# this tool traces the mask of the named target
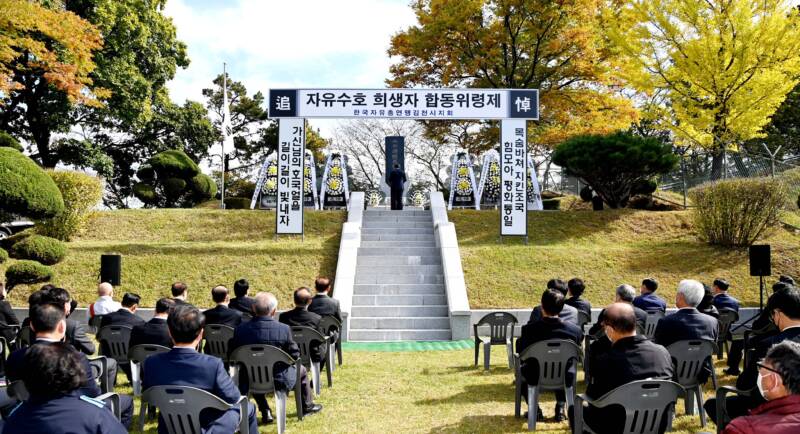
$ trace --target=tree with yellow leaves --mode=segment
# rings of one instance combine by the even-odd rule
[[[661,91],[667,97],[660,110],[679,143],[709,149],[714,155],[711,177],[718,177],[721,172],[725,149],[735,149],[737,142],[761,136],[763,127],[800,78],[800,22],[797,9],[792,7],[789,0],[634,0],[626,2],[612,12],[608,8],[605,21],[610,27],[610,39],[629,60],[621,72],[633,87],[648,94]]]
[[[540,88],[541,120],[531,126],[531,138],[535,143],[553,145],[575,135],[588,134],[601,134],[629,127],[638,115],[629,100],[619,94],[614,72],[618,66],[615,53],[608,49],[600,20],[603,3],[596,0],[417,0],[411,4],[419,23],[395,35],[392,39],[389,54],[400,58],[391,68],[392,77],[386,82],[393,87],[429,86],[433,87]],[[483,135],[486,139],[485,147],[493,147],[497,132]]]

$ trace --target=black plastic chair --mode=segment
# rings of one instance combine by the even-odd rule
[[[751,391],[744,391],[728,386],[722,386],[716,389],[716,397],[715,404],[717,433],[722,433],[727,425],[731,422],[732,418],[728,416],[726,405],[726,398],[728,394],[734,394],[745,397],[750,397],[754,393],[758,393],[758,389],[754,389]]]
[[[196,434],[201,432],[200,417],[201,410],[212,409],[224,411],[239,407],[240,413],[239,433],[249,434],[248,407],[248,398],[243,396],[234,404],[230,404],[216,396],[204,390],[186,386],[155,386],[147,389],[142,395],[144,400],[158,408],[161,413],[165,425],[169,434]]]
[[[734,338],[730,335],[731,325],[736,322],[739,318],[738,312],[729,308],[719,309],[719,317],[718,319],[719,331],[717,343],[717,358],[722,359],[729,348],[728,342]]]
[[[338,357],[338,365],[341,366],[343,357],[342,352],[342,338],[341,334],[342,328],[342,323],[332,315],[323,315],[320,321],[319,327],[323,332],[325,334],[331,338],[331,345],[335,346],[336,357]],[[334,361],[334,353],[330,351],[329,358],[332,370],[335,370]]]
[[[132,328],[128,326],[114,325],[102,327],[97,334],[97,340],[100,342],[101,354],[112,359],[116,360],[118,365],[125,365],[130,363],[128,357],[130,336]]]
[[[624,408],[626,415],[622,434],[661,434],[660,425],[663,417],[666,412],[667,422],[666,432],[671,430],[675,404],[678,398],[684,391],[680,385],[674,382],[666,380],[639,380],[621,386],[609,392],[605,395],[595,400],[590,400],[585,394],[577,395],[574,410],[574,424],[576,433],[595,432],[584,423],[583,416],[583,404],[586,403],[597,408],[603,408],[613,405],[618,405]]]
[[[578,316],[578,325],[585,333],[585,327],[586,325],[591,323],[591,315],[587,314],[586,312],[582,310],[578,310],[577,312]]]
[[[649,339],[653,339],[658,322],[666,315],[663,311],[647,311],[647,318],[645,324],[644,335]]]
[[[211,324],[204,327],[204,336],[203,353],[220,358],[223,362],[227,363],[228,361],[229,343],[234,334],[234,328],[225,325],[217,324]]]
[[[32,330],[29,326],[27,326],[20,329],[16,339],[16,349],[22,349],[26,348],[30,346],[34,340],[34,334]]]
[[[681,385],[686,391],[685,400],[685,415],[694,415],[695,401],[699,409],[701,426],[706,427],[706,417],[703,405],[703,385],[700,381],[700,377],[707,366],[707,363],[716,352],[716,344],[709,340],[685,340],[676,342],[668,346],[667,349],[672,359],[674,367],[674,381]]]
[[[91,375],[94,380],[98,382],[102,393],[114,393],[114,381],[113,374],[109,370],[107,357],[103,356],[98,356],[93,358],[89,359],[89,364],[92,371]]]
[[[97,334],[101,326],[102,320],[104,315],[95,315],[88,320],[89,332],[95,334]]]
[[[569,366],[576,366],[583,358],[583,353],[580,347],[572,341],[553,339],[535,343],[526,348],[520,355],[515,357],[515,417],[519,417],[521,412],[521,398],[523,392],[527,393],[528,409],[528,430],[535,430],[539,396],[541,391],[552,391],[565,390],[568,407],[573,405],[575,394],[575,379],[568,385],[566,376]],[[533,358],[538,364],[539,379],[536,385],[528,385],[526,392],[522,390],[523,379],[521,371],[522,363]]]
[[[275,386],[273,374],[277,363],[282,363],[289,366],[294,365],[296,369],[295,397],[298,419],[303,420],[303,408],[301,390],[301,361],[294,359],[281,349],[273,346],[265,345],[247,345],[235,349],[230,357],[230,362],[234,367],[234,377],[237,382],[241,381],[238,371],[243,369],[247,373],[248,389],[248,395],[274,393],[276,404],[276,415],[278,419],[278,433],[282,434],[285,430],[286,420],[286,413],[287,391],[278,390]]]
[[[9,344],[8,351],[12,351],[12,348],[16,348],[14,345],[21,328],[21,325],[13,324],[10,325],[2,322],[0,322],[0,335],[4,336],[8,336],[7,341],[8,346]]]
[[[158,345],[144,344],[134,346],[129,349],[128,357],[131,367],[131,379],[133,394],[136,398],[142,396],[142,364],[147,357],[161,353],[169,352],[170,348]],[[148,405],[146,400],[142,397],[141,401],[139,424],[140,432],[144,432],[144,425],[146,418]]]
[[[4,337],[0,337],[0,372],[5,372],[5,365],[8,353],[10,353],[6,339]]]
[[[489,371],[490,362],[491,346],[500,345],[506,346],[509,368],[513,368],[513,342],[514,328],[518,321],[515,316],[507,312],[493,312],[484,316],[473,326],[474,342],[475,346],[474,351],[474,365],[477,366],[480,348],[482,344],[484,351],[484,369]],[[489,325],[489,336],[481,336],[479,333],[479,327]]]
[[[307,367],[312,373],[315,394],[319,396],[321,392],[321,362],[312,360],[311,355],[313,349],[322,346],[324,350],[323,358],[328,356],[331,350],[328,338],[317,330],[309,327],[297,327],[292,327],[292,332],[293,340],[298,344],[301,355],[300,359],[303,365]],[[331,363],[326,363],[326,371],[328,383],[328,387],[332,387],[332,378]]]

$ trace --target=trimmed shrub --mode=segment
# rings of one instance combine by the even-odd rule
[[[182,151],[178,150],[168,150],[155,155],[148,161],[147,165],[151,167],[160,176],[188,179],[200,173],[198,165],[186,154]]]
[[[6,282],[6,286],[9,291],[19,284],[35,284],[50,281],[53,277],[53,271],[50,267],[41,264],[35,261],[23,260],[15,262],[8,267],[5,272]]]
[[[561,203],[560,199],[553,198],[555,199],[543,199],[542,201],[543,209],[546,210],[556,210],[560,209],[560,203]]]
[[[187,184],[185,180],[178,178],[169,178],[163,181],[163,188],[164,192],[168,198],[172,199],[176,199],[186,190]]]
[[[0,130],[0,147],[6,147],[14,149],[22,153],[23,148],[19,141],[8,133],[4,131]]]
[[[748,246],[753,244],[769,229],[778,226],[780,214],[786,204],[787,186],[782,180],[771,178],[748,178],[719,181],[705,184],[688,191],[695,206],[693,214],[695,226],[701,238],[709,243],[727,246]]]
[[[243,179],[236,179],[229,182],[226,179],[226,196],[237,197],[245,197],[252,198],[254,194],[256,186],[254,182]]]
[[[100,179],[81,172],[69,171],[47,171],[61,192],[65,206],[65,210],[52,218],[40,221],[35,230],[40,234],[64,241],[68,241],[82,230],[88,222],[93,208],[101,201],[103,194],[103,185]]]
[[[25,231],[17,233],[4,239],[0,240],[0,248],[10,251],[13,245],[21,241],[34,234],[33,230],[25,230]]]
[[[11,256],[18,259],[36,260],[46,265],[54,265],[61,261],[66,255],[66,245],[57,239],[40,235],[32,235],[15,244],[11,250]]]
[[[251,198],[233,197],[226,197],[224,201],[226,209],[250,209]]]
[[[9,254],[4,249],[0,249],[0,264],[5,263],[9,258]]]
[[[654,138],[646,138],[623,132],[618,132],[607,136],[591,135],[574,137],[558,146],[552,156],[552,161],[565,169],[567,173],[578,177],[594,191],[611,208],[625,207],[636,184],[649,180],[660,174],[667,173],[675,167],[680,159],[673,154],[670,146]]]
[[[644,179],[636,182],[633,186],[631,190],[631,195],[644,195],[646,196],[651,195],[657,190],[658,186],[657,182],[652,179]]]
[[[188,208],[213,197],[216,193],[216,185],[211,178],[201,173],[199,167],[190,157],[180,150],[168,150],[155,155],[142,165],[137,172],[137,176],[140,182],[134,185],[133,194],[147,206],[167,208],[184,207]]]
[[[217,193],[217,186],[214,180],[210,177],[201,173],[192,178],[189,183],[189,187],[191,188],[193,200],[197,202],[205,201],[214,198]]]
[[[147,205],[156,203],[156,193],[154,188],[150,185],[142,183],[138,183],[133,186],[133,192],[135,196]]]
[[[5,213],[14,214],[34,219],[51,218],[64,210],[64,203],[60,192],[54,181],[35,162],[18,151],[7,147],[0,147],[0,211]]]

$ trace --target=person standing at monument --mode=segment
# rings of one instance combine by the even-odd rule
[[[394,164],[393,169],[389,176],[388,180],[391,191],[391,210],[403,210],[403,194],[405,183],[407,180],[406,175],[402,169],[401,169],[399,164]]]

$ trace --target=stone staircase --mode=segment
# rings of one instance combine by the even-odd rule
[[[392,211],[384,209],[369,209],[364,212],[361,233],[361,246],[358,251],[349,335],[351,341],[450,340],[451,334],[440,249],[435,244],[431,211],[415,210]]]

